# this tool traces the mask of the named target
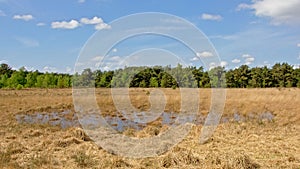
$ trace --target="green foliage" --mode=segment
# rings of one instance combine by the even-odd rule
[[[156,77],[151,77],[150,80],[150,87],[159,87],[158,78]]]
[[[17,90],[21,90],[23,87],[23,85],[19,84],[18,84],[16,88]]]
[[[210,77],[211,81],[210,80],[211,86],[211,87],[215,88],[226,87],[225,70],[225,68],[223,67],[214,67],[216,68],[212,68],[208,73]]]
[[[0,88],[9,88],[18,89],[29,88],[64,88],[71,87],[71,75],[66,74],[48,73],[43,73],[36,71],[31,71],[29,72],[23,67],[18,70],[12,70],[9,66],[5,64],[1,64],[0,69],[1,74],[0,75]]]
[[[10,66],[4,63],[3,62],[0,66],[0,75],[5,75],[6,74],[9,78],[13,72],[13,71]]]
[[[18,71],[13,72],[11,76],[8,80],[7,86],[11,88],[16,88],[19,84],[23,86],[26,84],[26,77],[25,79],[26,75],[25,72],[21,69]]]
[[[108,88],[113,87],[154,87],[171,88],[184,87],[189,88],[193,87],[204,88],[218,87],[239,88],[256,88],[279,87],[300,87],[300,68],[295,69],[290,65],[286,63],[277,63],[272,67],[257,67],[251,68],[246,65],[243,65],[238,68],[227,70],[223,67],[217,67],[213,68],[206,72],[203,67],[184,67],[179,64],[172,69],[171,66],[137,67],[127,67],[113,71],[103,71],[99,70],[93,71],[89,68],[85,69],[80,73],[78,72],[73,75],[52,73],[43,73],[36,71],[31,71],[29,72],[23,67],[18,70],[13,70],[6,64],[0,64],[0,88],[12,88],[16,89],[29,88],[67,88],[73,85],[77,87],[104,87]]]

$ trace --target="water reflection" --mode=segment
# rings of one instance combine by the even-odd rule
[[[79,122],[77,115],[68,110],[61,112],[44,113],[28,114],[22,114],[16,115],[16,119],[18,123],[33,124],[48,124],[54,126],[59,126],[62,128],[77,127],[81,127],[80,123],[84,126],[89,126],[96,127],[103,123],[100,119],[100,115],[94,114],[90,114],[86,116],[81,117]],[[206,116],[200,115],[181,115],[180,117],[178,113],[163,112],[159,118],[161,125],[165,125],[174,126],[186,123],[193,123],[197,125],[204,124]],[[141,130],[148,125],[144,123],[138,123],[136,119],[131,120],[125,118],[121,116],[105,116],[104,118],[106,123],[110,126],[117,131],[122,132],[128,128],[131,128],[137,130]],[[219,123],[237,122],[243,122],[249,120],[262,120],[273,121],[274,115],[270,112],[267,112],[257,115],[250,113],[246,116],[241,115],[236,113],[230,116],[225,116],[224,114]]]

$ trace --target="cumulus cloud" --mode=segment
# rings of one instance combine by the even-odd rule
[[[210,70],[216,67],[216,63],[215,62],[211,62],[210,64],[209,62],[209,70]]]
[[[58,72],[57,68],[56,67],[46,66],[43,68],[44,73],[45,72]]]
[[[96,17],[94,17],[91,19],[85,18],[81,18],[80,22],[84,24],[96,24],[103,23],[103,20],[102,19],[95,16]]]
[[[194,57],[190,60],[193,61],[198,61],[199,59],[199,57]]]
[[[95,28],[96,30],[109,29],[111,28],[111,26],[105,23],[103,23],[95,25]]]
[[[113,61],[120,61],[121,57],[119,56],[112,56],[111,58],[110,56],[108,60]]]
[[[251,9],[252,7],[252,6],[248,4],[242,3],[241,5],[240,3],[236,9],[238,11],[245,9]]]
[[[69,21],[64,21],[58,22],[60,21],[53,22],[51,23],[51,27],[54,29],[74,29],[78,27],[80,25],[78,21],[74,20],[70,20],[72,21],[67,22]]]
[[[256,59],[253,57],[249,57],[244,60],[247,62],[252,62]]]
[[[28,21],[33,19],[35,18],[31,15],[29,14],[27,15],[15,15],[14,14],[13,19],[20,20]]]
[[[8,64],[8,61],[6,60],[0,60],[0,64],[4,64],[2,63]]]
[[[226,67],[228,64],[229,63],[225,61],[221,61],[220,66],[222,67]]]
[[[102,56],[95,56],[93,59],[92,57],[92,61],[96,61],[97,62],[102,61],[104,57]]]
[[[251,55],[247,54],[243,54],[242,56],[243,58],[247,58],[252,57]]]
[[[241,62],[242,61],[238,59],[234,59],[233,58],[232,63],[235,63],[236,64]]]
[[[228,62],[224,61],[219,62],[221,63],[217,63],[213,62],[209,63],[209,70],[210,70],[219,66],[224,67],[226,67],[228,64]]]
[[[65,72],[70,74],[74,71],[73,70],[71,67],[67,66]]]
[[[92,19],[84,18],[83,18],[79,21],[83,24],[90,25],[95,25],[95,28],[96,30],[109,29],[111,28],[111,26],[105,23],[104,23],[103,19],[95,16],[96,17],[93,17]]]
[[[255,15],[259,17],[266,17],[271,19],[271,23],[275,25],[286,24],[300,24],[300,9],[299,11],[300,1],[298,0],[253,0],[251,4],[240,4],[237,8],[237,10],[245,9],[249,9],[253,10]]]
[[[80,26],[85,25],[95,25],[95,28],[96,30],[109,29],[112,27],[106,23],[104,23],[103,19],[96,16],[90,19],[88,18],[81,18],[80,21],[73,19],[69,21],[59,21],[53,22],[51,23],[51,27],[54,29],[74,29]]]
[[[242,56],[245,60],[244,59],[245,63],[243,64],[248,65],[253,64],[251,63],[255,61],[255,58],[249,54],[243,54]]]
[[[271,65],[268,61],[264,61],[262,66],[265,66],[270,67]]]
[[[25,66],[25,68],[24,66],[25,70],[30,71],[35,71],[36,69],[34,67],[30,66]]]
[[[300,64],[296,64],[292,65],[293,67],[293,69],[299,69],[300,68]]]
[[[196,53],[196,56],[200,58],[203,57],[203,58],[215,56],[210,52],[208,51],[202,51],[204,52]]]
[[[246,62],[243,64],[248,65],[252,64],[252,62]]]
[[[196,56],[195,56],[190,60],[193,61],[197,61],[201,59],[202,58],[207,58],[215,56],[213,55],[214,54],[208,51],[204,51],[202,52],[198,52],[197,51]]]
[[[222,20],[222,16],[219,15],[215,15],[211,14],[203,13],[201,16],[202,19],[205,20],[209,20],[218,21]]]

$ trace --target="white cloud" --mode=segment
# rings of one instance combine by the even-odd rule
[[[210,64],[209,62],[209,70],[210,70],[216,67],[216,63],[215,62],[211,62]]]
[[[22,44],[27,47],[38,47],[39,46],[39,42],[36,40],[30,38],[22,37],[16,37],[15,39]]]
[[[102,23],[95,25],[95,28],[96,30],[109,29],[111,28],[111,26],[105,23]]]
[[[14,14],[13,19],[20,20],[28,21],[33,19],[35,18],[31,15],[29,14],[27,15],[15,15]]]
[[[0,64],[4,64],[2,63],[8,64],[8,61],[6,60],[0,60]]]
[[[248,65],[252,64],[252,62],[246,62],[243,64]]]
[[[212,35],[214,36],[209,36],[210,39],[217,39],[230,40],[234,40],[238,39],[238,36],[236,35]]]
[[[193,61],[198,61],[199,59],[199,57],[194,57],[190,60]]]
[[[238,11],[245,9],[251,9],[252,8],[251,5],[243,3],[241,5],[240,3],[236,9]]]
[[[242,57],[244,58],[246,58],[253,57],[249,54],[243,54]]]
[[[262,66],[265,66],[270,67],[271,65],[268,61],[264,61]]]
[[[221,63],[217,63],[213,62],[209,63],[209,70],[213,69],[214,68],[219,66],[224,67],[226,67],[228,64],[228,62],[224,61],[219,62]]]
[[[70,74],[71,72],[72,74],[72,70],[73,71],[71,67],[67,66],[66,69],[66,71],[65,72]]]
[[[245,65],[249,65],[252,64],[253,61],[254,63],[255,59],[252,55],[248,54],[244,54],[243,53],[242,58],[244,58],[244,63]]]
[[[31,67],[25,66],[23,67],[28,71],[35,71],[36,69],[35,68],[30,66]]]
[[[286,24],[299,24],[300,22],[300,9],[299,11],[300,1],[298,0],[253,0],[251,4],[240,4],[237,9],[249,9],[254,10],[254,14],[259,17],[266,17],[271,19],[271,23],[275,25]]]
[[[117,52],[117,49],[115,48],[111,51],[113,52]]]
[[[36,24],[38,26],[45,26],[46,24],[41,22]]]
[[[297,47],[300,47],[300,43],[299,44],[298,42]]]
[[[222,20],[222,16],[218,15],[209,14],[205,13],[203,13],[201,17],[203,20],[211,20],[218,21]]]
[[[241,62],[242,61],[238,59],[234,59],[233,58],[232,63],[235,63],[236,64]]]
[[[83,24],[90,25],[95,25],[95,28],[96,30],[109,29],[112,27],[106,23],[104,23],[103,19],[96,16],[91,19],[85,18],[81,18],[80,22]]]
[[[74,20],[72,20],[68,22],[67,21],[63,21],[59,22],[60,21],[53,22],[51,23],[51,27],[54,29],[74,29],[78,27],[80,25],[78,21]]]
[[[205,51],[201,52],[197,52],[195,57],[192,58],[191,61],[197,61],[201,59],[202,58],[207,58],[215,56],[213,55],[214,54],[208,51]]]
[[[103,23],[103,20],[102,19],[95,16],[96,17],[94,17],[91,19],[85,18],[81,18],[80,22],[84,24],[96,24]]]
[[[58,22],[60,21],[52,22],[51,25],[54,30],[55,29],[74,29],[82,25],[95,25],[95,29],[98,30],[105,29],[109,29],[112,27],[106,23],[103,22],[103,19],[96,16],[90,19],[88,18],[81,18],[79,23],[77,20],[73,19],[69,21],[64,21]]]
[[[92,61],[96,61],[97,62],[102,61],[104,57],[102,56],[95,56],[93,59],[92,57]]]
[[[243,64],[248,65],[252,64],[253,61],[254,63],[255,58],[249,54],[243,54],[242,57],[246,59],[244,61],[246,62]]]
[[[103,69],[104,71],[108,71],[112,68],[109,66],[104,66]]]
[[[78,0],[78,3],[84,3],[86,1],[84,0]]]
[[[6,15],[1,9],[0,12],[0,16],[6,16]]]
[[[196,53],[196,56],[200,58],[202,57],[205,58],[214,56],[211,52],[207,51],[204,51],[200,53]]]
[[[249,57],[244,60],[247,62],[252,62],[256,59],[253,57]]]
[[[121,57],[117,56],[113,56],[111,57],[107,60],[114,61],[120,61]]]
[[[293,67],[293,69],[299,69],[300,68],[300,64],[296,64],[292,65]]]
[[[57,68],[49,66],[45,66],[43,69],[44,72],[58,72]]]
[[[229,63],[225,61],[221,61],[220,66],[222,67],[226,67],[228,64]]]

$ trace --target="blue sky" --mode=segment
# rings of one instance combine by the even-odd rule
[[[271,65],[277,62],[287,62],[296,66],[300,63],[300,9],[300,0],[258,0],[254,1],[248,0],[233,0],[229,1],[219,0],[191,1],[167,0],[150,0],[146,1],[134,0],[51,0],[40,1],[34,0],[0,0],[0,62],[9,64],[14,68],[19,68],[24,65],[28,70],[37,69],[41,71],[72,72],[80,51],[89,38],[97,31],[109,30],[111,22],[121,17],[132,14],[144,12],[159,12],[171,14],[183,18],[192,23],[206,35],[214,46],[220,57],[222,65],[232,68],[245,64],[252,66]],[[126,55],[130,55],[129,50],[125,50],[129,47],[140,51],[143,47],[139,41],[133,41],[123,45],[116,46],[110,53],[111,58],[117,60]],[[147,48],[163,46],[167,46],[175,42],[168,40],[145,37],[142,42],[148,42]],[[197,57],[209,56],[204,50],[200,55],[187,52],[185,53],[190,59],[190,64],[198,66]],[[140,52],[149,57],[149,52]],[[154,50],[160,54],[164,50]],[[131,54],[137,54],[132,50]]]

